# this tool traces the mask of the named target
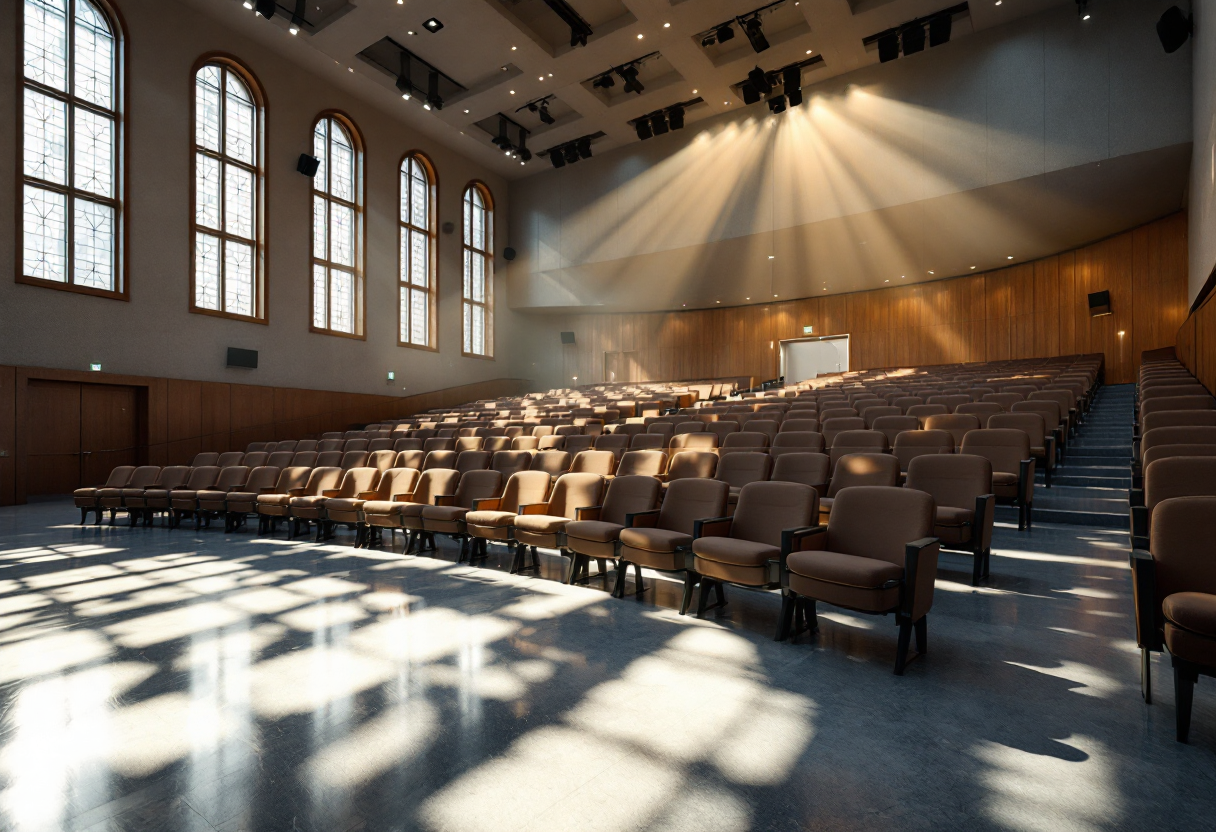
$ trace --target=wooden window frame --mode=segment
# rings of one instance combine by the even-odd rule
[[[461,352],[463,357],[491,360],[495,360],[494,287],[493,249],[494,245],[494,201],[488,186],[479,180],[473,180],[462,190],[461,254],[462,266],[461,291],[462,300],[461,315]],[[473,189],[479,193],[484,205],[486,250],[477,249],[465,242],[464,231],[465,207],[468,201],[468,196]],[[464,254],[467,250],[485,257],[485,275],[484,302],[478,302],[465,295]],[[466,306],[484,308],[486,353],[465,352],[465,317],[464,312]]]
[[[398,323],[397,330],[398,346],[438,353],[438,307],[439,303],[438,280],[438,236],[436,232],[438,212],[438,176],[434,164],[423,151],[415,149],[404,154],[398,166],[398,284]],[[402,339],[404,323],[401,312],[401,292],[415,287],[404,279],[405,264],[402,257],[401,235],[411,230],[423,232],[428,236],[428,284],[427,289],[428,323],[427,344],[419,345]],[[412,158],[421,164],[428,179],[428,228],[422,228],[402,220],[400,210],[401,202],[405,197],[401,187],[401,171]]]
[[[354,154],[355,167],[353,179],[355,198],[353,203],[333,197],[328,190],[321,192],[316,189],[314,179],[309,191],[309,269],[308,273],[309,297],[308,315],[310,332],[358,340],[367,340],[366,323],[367,296],[365,275],[366,251],[365,215],[366,173],[365,159],[366,149],[363,136],[350,116],[339,110],[331,109],[320,112],[311,122],[309,133],[310,149],[317,124],[326,119],[340,124],[347,132]],[[313,268],[316,264],[327,268],[327,293],[329,285],[328,270],[335,267],[343,271],[350,269],[354,276],[355,297],[353,307],[355,318],[355,331],[350,333],[325,327],[317,327],[313,321],[315,302],[313,287]],[[353,208],[355,217],[354,268],[346,267],[326,259],[317,258],[314,254],[313,200],[319,196],[329,202]],[[327,132],[325,175],[330,176],[332,169],[328,156],[331,140]],[[329,227],[327,223],[327,254],[331,243]],[[326,302],[327,320],[329,306]]]
[[[126,26],[117,8],[105,0],[89,0],[108,20],[114,40],[113,71],[113,109],[109,110],[76,97],[73,91],[75,67],[75,0],[67,0],[67,42],[66,91],[54,90],[25,77],[25,1],[15,3],[16,27],[15,61],[16,65],[16,129],[14,162],[16,167],[14,273],[16,283],[42,287],[129,302],[130,294],[126,255],[128,230],[125,215],[127,184],[126,80],[128,64]],[[26,184],[63,194],[66,199],[65,281],[61,282],[24,275],[24,190]],[[66,184],[60,185],[29,177],[24,174],[24,92],[27,87],[64,102],[67,106]],[[115,216],[113,273],[117,289],[107,290],[72,283],[74,268],[74,244],[73,203],[78,197],[113,207]],[[79,107],[112,117],[115,132],[113,168],[114,196],[106,199],[77,188],[72,184],[74,159],[74,114]]]
[[[188,312],[265,325],[269,323],[267,280],[267,254],[265,222],[267,198],[267,172],[265,164],[266,130],[266,97],[261,84],[254,73],[233,56],[223,53],[209,53],[200,57],[195,63],[190,74],[191,142],[189,197],[191,217],[190,221],[189,280]],[[200,152],[224,163],[231,163],[252,171],[255,177],[254,210],[254,314],[248,316],[230,312],[199,307],[196,303],[196,270],[195,241],[199,231],[222,239],[247,243],[223,230],[223,215],[226,204],[223,194],[223,182],[221,176],[221,230],[198,226],[196,204],[197,156]],[[197,73],[207,65],[219,66],[225,72],[235,72],[245,84],[255,105],[255,161],[252,166],[216,152],[199,147],[197,143]],[[221,256],[220,267],[221,273],[219,293],[221,304],[225,293],[224,288],[225,261]],[[221,75],[220,100],[224,101],[226,89]]]

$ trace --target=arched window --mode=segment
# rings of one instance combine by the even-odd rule
[[[127,292],[121,262],[122,201],[120,31],[113,18],[91,0],[23,0],[22,31],[23,53],[23,93],[21,109],[22,206],[20,222],[21,266],[17,281],[125,299]]]
[[[362,338],[364,334],[362,167],[362,143],[352,122],[338,114],[326,114],[315,123],[313,135],[313,155],[321,162],[313,180],[312,267],[312,329],[319,332]]]
[[[411,153],[404,158],[400,167],[399,256],[399,345],[436,349],[435,307],[436,289],[434,243],[434,208],[435,176],[433,167],[421,153]]]
[[[265,322],[263,206],[264,188],[262,138],[263,98],[251,75],[227,59],[206,61],[195,73],[194,96],[193,182],[194,192],[193,252],[191,311]]]
[[[488,189],[476,182],[470,184],[463,194],[463,353],[468,356],[493,357],[493,260],[492,256],[493,238],[493,204]]]

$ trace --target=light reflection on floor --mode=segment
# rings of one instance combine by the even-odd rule
[[[729,607],[703,621],[676,615],[680,582],[650,577],[643,599],[613,600],[599,579],[575,589],[552,580],[566,565],[546,556],[543,577],[509,575],[497,549],[483,569],[457,565],[449,542],[434,559],[352,550],[345,532],[335,546],[208,531],[69,526],[70,504],[50,502],[0,511],[0,828],[14,832],[130,830],[531,830],[941,828],[1036,830],[1205,827],[1216,809],[1216,695],[1201,681],[1190,747],[1174,744],[1168,665],[1156,661],[1157,705],[1140,703],[1126,555],[1118,531],[1039,526],[1029,533],[998,527],[990,586],[972,588],[967,556],[943,554],[927,655],[900,680],[891,674],[895,633],[891,620],[824,608],[817,640],[774,644],[776,597],[729,589]]]

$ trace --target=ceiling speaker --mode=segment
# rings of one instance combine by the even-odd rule
[[[1089,310],[1092,317],[1107,315],[1111,314],[1110,300],[1109,291],[1104,290],[1097,292],[1088,294],[1088,300]]]

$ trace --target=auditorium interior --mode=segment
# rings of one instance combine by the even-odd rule
[[[560,832],[959,829],[1013,832],[1212,828],[1216,794],[1216,0],[13,0],[0,13],[0,220],[0,829],[16,832]]]

